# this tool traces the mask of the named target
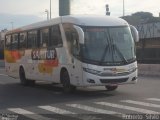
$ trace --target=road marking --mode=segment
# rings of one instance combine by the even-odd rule
[[[104,106],[108,106],[116,108],[124,109],[134,111],[143,113],[148,114],[152,114],[150,113],[154,114],[158,114],[158,112],[145,109],[139,108],[128,106],[117,104],[110,103],[106,102],[96,102],[96,104],[103,105]]]
[[[103,114],[114,114],[119,115],[117,114],[121,115],[122,114],[117,112],[105,110],[104,109],[100,109],[88,106],[79,104],[67,104],[67,106],[77,108],[84,110],[93,112]]]
[[[160,99],[158,98],[149,98],[146,100],[155,101],[159,101],[160,103]]]
[[[78,113],[71,112],[66,110],[51,106],[38,106],[38,108],[40,108],[54,113],[62,115],[71,117],[80,119],[85,120],[89,118],[91,118],[98,119],[95,117],[87,115],[79,116],[78,115],[77,117]]]
[[[0,76],[4,76],[8,77],[8,75],[4,74],[0,74]]]
[[[34,113],[20,108],[10,108],[7,110],[14,112],[18,114],[23,114],[21,115],[25,114],[23,115],[27,114],[31,114],[29,115],[36,114]]]
[[[149,107],[160,108],[160,105],[159,104],[155,104],[143,102],[130,100],[123,100],[122,102],[130,103],[133,104],[145,106]]]
[[[36,120],[56,120],[52,118],[47,118],[40,115],[37,115],[37,114],[23,109],[19,108],[9,108],[8,110],[17,114],[19,114],[25,116],[25,117],[30,118]]]
[[[38,106],[39,108],[52,112],[59,114],[76,114],[76,113],[65,110],[55,107],[49,106]]]

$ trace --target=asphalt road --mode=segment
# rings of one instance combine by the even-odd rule
[[[150,120],[160,120],[160,78],[148,77],[139,77],[138,83],[134,85],[128,85],[120,86],[116,91],[112,92],[107,92],[104,87],[86,88],[78,88],[78,90],[71,94],[67,94],[63,93],[63,89],[60,85],[56,85],[45,83],[38,83],[34,86],[30,86],[24,87],[19,84],[19,80],[10,78],[3,73],[5,72],[0,71],[0,119],[5,120],[5,118],[9,118],[8,120],[12,120],[11,118],[20,120],[68,120],[121,120],[119,119],[125,120],[129,120],[127,119],[133,120],[133,118],[139,119]]]

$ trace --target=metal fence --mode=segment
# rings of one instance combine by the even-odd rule
[[[150,64],[160,64],[160,22],[156,22],[158,23],[153,23],[143,24],[136,26],[139,32],[140,38],[139,44],[138,42],[137,44],[137,59],[139,63]]]

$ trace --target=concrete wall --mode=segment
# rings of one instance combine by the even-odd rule
[[[139,35],[140,39],[149,38],[159,38],[160,36],[160,22],[155,23],[157,22],[152,22],[154,23],[141,24],[136,26],[137,30],[139,31]]]
[[[160,77],[160,64],[138,64],[138,71],[139,75],[149,76],[153,76]]]

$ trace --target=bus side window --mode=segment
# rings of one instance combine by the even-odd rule
[[[26,47],[27,34],[28,33],[20,33],[19,40],[19,49],[25,49]]]
[[[9,50],[12,49],[11,39],[11,35],[6,35],[5,40],[5,48]]]
[[[32,31],[28,32],[28,37],[27,44],[27,48],[38,48],[37,35],[37,31]]]
[[[48,46],[49,38],[49,29],[48,28],[40,30],[40,43],[39,44],[40,48],[43,47],[47,47]]]
[[[57,47],[61,47],[62,45],[62,39],[60,30],[59,25],[55,25],[51,27],[50,32],[50,36],[49,45],[50,47],[54,46]]]
[[[13,34],[12,37],[12,48],[13,50],[17,50],[18,48],[18,36],[19,38],[18,34]]]

